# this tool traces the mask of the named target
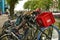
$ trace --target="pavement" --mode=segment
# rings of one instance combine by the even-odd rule
[[[8,20],[8,15],[4,14],[2,15],[0,15],[0,32],[1,34],[3,23],[4,25],[4,22]]]

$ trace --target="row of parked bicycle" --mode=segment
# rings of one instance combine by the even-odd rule
[[[32,13],[28,15],[27,14],[23,15],[25,14],[21,15],[20,15],[17,17],[15,22],[11,22],[11,20],[9,19],[5,22],[2,28],[3,30],[2,29],[2,34],[0,36],[0,40],[51,40],[55,39],[60,40],[60,33],[58,27],[57,27],[54,25],[53,25],[55,22],[55,20],[52,14],[52,12],[44,12],[40,13],[36,12],[32,12]],[[21,29],[23,29],[23,33],[21,34],[22,33],[18,31]]]

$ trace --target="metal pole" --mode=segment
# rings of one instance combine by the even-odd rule
[[[5,0],[2,0],[2,14],[4,14],[5,10],[5,6],[4,8],[5,4]]]

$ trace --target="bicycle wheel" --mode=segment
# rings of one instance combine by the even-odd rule
[[[6,37],[0,38],[0,40],[7,40],[9,39],[5,36]]]
[[[52,25],[52,26],[42,31],[43,30],[39,30],[41,31],[40,35],[41,33],[40,38],[37,39],[40,40],[60,40],[60,34],[59,29],[55,26]]]
[[[17,40],[17,38],[13,36],[7,34],[3,34],[5,35],[0,36],[0,40]]]

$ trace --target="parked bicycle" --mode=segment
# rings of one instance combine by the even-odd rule
[[[35,17],[36,15],[24,15],[23,17],[21,17],[23,20],[22,20],[22,23],[20,23],[20,25],[19,25],[17,30],[19,30],[22,27],[22,25],[26,24],[27,26],[29,26],[29,30],[30,28],[35,30],[31,30],[33,33],[30,33],[34,35],[30,35],[30,37],[31,39],[30,40],[53,40],[54,38],[57,38],[57,40],[60,40],[60,32],[59,32],[58,27],[54,26],[54,25],[49,25],[49,27],[46,28],[45,27],[39,26],[39,24],[37,24],[36,17]],[[10,33],[13,34],[14,32],[11,31]],[[26,31],[27,33],[25,35],[28,34],[29,32]],[[19,38],[16,37],[17,40],[19,39],[20,40]],[[35,32],[32,31],[36,30]],[[25,40],[23,39],[24,37],[21,40]],[[28,38],[29,36],[27,35]],[[14,39],[13,37],[12,39]],[[28,40],[27,38],[26,40]],[[39,20],[41,20],[39,19]],[[34,26],[36,26],[34,27]],[[55,34],[55,33],[57,33]],[[9,29],[10,29],[10,28]],[[36,28],[36,29],[35,29]],[[9,33],[8,33],[9,34]],[[10,35],[9,36],[10,36]],[[15,36],[14,36],[15,37]],[[26,36],[25,36],[26,37]],[[10,38],[10,37],[9,37]]]

